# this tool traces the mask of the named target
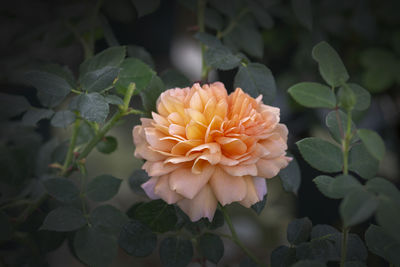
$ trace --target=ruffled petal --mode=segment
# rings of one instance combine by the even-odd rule
[[[210,185],[218,201],[223,205],[229,204],[233,202],[243,200],[246,195],[247,190],[247,186],[242,176],[234,176],[230,175],[222,170],[222,169],[217,167],[214,172],[209,182]]]
[[[161,198],[156,194],[155,195],[154,189],[157,182],[159,178],[160,177],[153,177],[146,182],[141,185],[142,188],[150,199],[154,199],[153,200]]]
[[[260,195],[256,188],[255,184],[254,183],[253,177],[249,176],[244,176],[243,179],[245,180],[247,187],[247,192],[245,198],[241,201],[239,203],[244,206],[248,208],[249,208],[254,204],[262,200],[263,199],[258,196]]]
[[[163,200],[169,204],[171,204],[175,203],[183,198],[182,196],[178,194],[174,191],[170,189],[169,184],[169,175],[164,175],[160,177],[155,185],[154,189],[154,193],[158,196],[162,198]]]
[[[281,169],[287,166],[290,160],[290,158],[283,156],[271,159],[260,159],[256,164],[258,172],[257,176],[267,178],[271,178],[277,175]]]

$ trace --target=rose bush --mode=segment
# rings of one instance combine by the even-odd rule
[[[280,109],[262,103],[262,95],[254,99],[238,88],[228,96],[225,86],[219,82],[201,86],[197,83],[190,88],[177,88],[168,90],[161,94],[157,102],[157,113],[152,112],[152,119],[142,118],[142,125],[134,126],[133,135],[136,148],[134,156],[147,160],[143,167],[152,178],[141,186],[152,199],[160,198],[170,204],[176,203],[194,222],[205,216],[212,221],[218,202],[222,205],[238,202],[247,208],[262,200],[267,191],[264,178],[271,178],[277,175],[280,170],[288,165],[290,158],[286,156],[288,130],[285,125],[280,123]]]

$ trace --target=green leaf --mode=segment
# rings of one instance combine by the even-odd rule
[[[39,67],[38,70],[41,71],[53,74],[62,78],[68,82],[71,86],[73,88],[75,88],[77,86],[74,75],[70,69],[69,70],[68,66],[62,66],[57,64],[51,63],[50,64],[46,64],[42,66]]]
[[[400,254],[398,253],[400,250],[400,242],[396,241],[392,236],[385,232],[383,228],[379,226],[374,225],[370,225],[368,229],[365,234],[365,240],[368,247],[371,252],[382,257],[386,260],[394,264],[395,266],[400,265]]]
[[[192,243],[188,240],[180,238],[170,237],[163,240],[160,245],[159,251],[161,262],[164,267],[183,267],[187,266],[190,262],[193,256],[193,248]]]
[[[110,199],[118,193],[122,180],[114,177],[110,175],[103,175],[95,177],[93,180],[91,180],[87,186],[86,193],[89,198],[94,201],[100,202],[109,200]]]
[[[150,178],[147,173],[147,172],[141,169],[137,169],[139,170],[135,170],[131,176],[129,178],[129,184],[134,193],[139,194],[146,195],[146,194],[142,188],[141,185],[149,180]]]
[[[243,258],[240,262],[239,267],[257,267],[260,265],[258,264],[253,260],[247,256]]]
[[[76,120],[76,114],[68,110],[60,110],[62,111],[57,111],[52,118],[50,122],[51,122],[51,125],[55,127],[66,128]]]
[[[312,223],[308,217],[304,217],[306,218],[296,219],[289,223],[287,230],[287,239],[291,244],[296,245],[307,241],[309,238],[311,231],[312,227]]]
[[[147,226],[136,220],[132,220],[122,228],[122,230],[119,236],[118,242],[121,248],[125,250],[127,253],[136,257],[145,257],[151,254],[155,250],[157,243],[157,237]]]
[[[223,46],[219,46],[217,47],[209,47],[206,51],[204,55],[204,59],[207,65],[220,70],[228,70],[238,67],[241,61],[241,58],[233,54],[227,47]]]
[[[379,164],[379,161],[374,158],[366,149],[365,145],[361,144],[355,144],[351,149],[349,153],[349,170],[354,172],[358,174],[362,177],[366,179],[370,179],[374,177],[377,172]]]
[[[95,121],[93,122],[103,123],[107,117],[109,112],[109,106],[103,96],[102,96],[98,93],[92,93],[88,94],[83,94],[79,96],[78,102],[78,106],[81,116],[89,121]]]
[[[104,50],[93,57],[86,60],[80,65],[80,79],[82,79],[86,73],[102,69],[106,67],[112,68],[112,67],[116,68],[120,66],[125,57],[126,49],[124,46],[115,46]]]
[[[249,1],[249,7],[250,9],[257,21],[260,26],[266,29],[270,29],[273,27],[274,23],[273,19],[269,13],[267,11],[259,2],[253,1]]]
[[[76,232],[73,243],[74,250],[79,259],[89,266],[104,267],[112,266],[111,265],[117,255],[117,250],[118,248],[116,240],[113,236],[107,234],[100,231],[96,228],[92,227],[86,227]]]
[[[204,233],[199,237],[198,242],[200,252],[205,258],[213,263],[218,264],[224,253],[224,245],[221,239],[218,235],[210,233]]]
[[[119,105],[123,105],[124,103],[122,98],[121,98],[116,95],[108,95],[104,97],[106,102],[109,104]]]
[[[327,197],[335,199],[340,199],[345,197],[346,195],[354,190],[361,188],[362,186],[355,178],[349,175],[340,175],[335,178],[323,175],[317,177],[313,180],[316,184],[321,193],[322,193]]]
[[[70,84],[62,77],[59,76],[52,73],[40,71],[30,71],[25,74],[24,78],[26,82],[30,85],[34,87],[38,90],[38,96],[40,101],[44,106],[49,107],[54,107],[61,103],[66,96],[68,95],[72,88]]]
[[[297,145],[303,158],[314,168],[324,172],[338,172],[342,170],[343,158],[341,150],[336,146],[328,142],[318,138],[313,137],[309,138],[306,138],[297,142]]]
[[[113,152],[117,149],[118,143],[116,138],[112,136],[105,136],[96,146],[97,150],[100,152],[105,154],[109,154]]]
[[[338,103],[339,107],[343,108],[344,110],[351,111],[354,107],[356,103],[356,96],[351,88],[346,84],[345,85],[339,88],[337,98],[338,96]]]
[[[368,190],[377,194],[388,198],[395,202],[397,202],[400,206],[400,192],[394,184],[387,180],[383,178],[374,178],[372,179],[367,181],[366,186],[367,190]]]
[[[296,250],[295,248],[291,248],[282,245],[272,251],[271,256],[271,267],[279,267],[292,266],[296,261]]]
[[[161,79],[156,75],[154,75],[151,80],[146,89],[140,92],[140,96],[142,100],[143,106],[147,112],[156,111],[156,102],[161,93],[166,89]]]
[[[131,57],[136,58],[142,61],[147,64],[152,68],[154,68],[154,61],[150,53],[144,48],[140,46],[134,45],[130,45],[128,46],[127,47],[127,52],[130,58]]]
[[[136,208],[135,213],[135,218],[148,226],[152,230],[155,232],[163,233],[174,229],[177,222],[177,218],[174,206],[173,205],[169,205],[162,200],[154,200],[143,204]]]
[[[249,55],[256,58],[262,59],[264,52],[264,44],[261,33],[256,26],[252,23],[245,23],[248,21],[244,21],[238,24],[236,28],[229,34],[234,35],[234,39],[239,46],[241,50],[245,52]]]
[[[119,78],[115,84],[116,89],[119,94],[124,95],[130,83],[134,82],[136,86],[135,92],[133,93],[138,93],[147,88],[151,80],[155,73],[148,65],[144,63],[140,60],[135,58],[126,58],[121,65],[121,70],[119,74]]]
[[[47,192],[53,197],[62,202],[70,203],[76,200],[79,196],[79,190],[76,186],[70,179],[64,178],[52,178],[44,181],[43,184]]]
[[[292,161],[289,162],[288,166],[280,171],[278,175],[280,178],[283,187],[286,192],[293,192],[296,196],[301,183],[301,174],[299,166],[296,159],[293,157]]]
[[[374,195],[362,189],[352,190],[349,194],[348,193],[341,203],[339,208],[340,214],[343,220],[346,227],[352,226],[360,223],[364,221],[370,217],[375,211],[378,205],[378,202]]]
[[[88,142],[93,138],[95,134],[94,130],[90,124],[86,121],[81,121],[77,137],[77,145],[80,145]]]
[[[335,199],[339,199],[342,198],[342,194],[339,193],[341,192],[334,192],[331,188],[334,178],[324,175],[320,175],[313,179],[313,181],[316,185],[320,192],[325,196],[329,198]]]
[[[335,108],[336,104],[336,99],[335,95],[332,90],[328,87],[324,85],[318,83],[310,82],[304,82],[296,84],[288,89],[289,94],[300,104],[307,107],[314,108]]]
[[[331,86],[334,87],[340,86],[340,85],[348,80],[349,76],[345,67],[337,52],[326,42],[324,41],[319,43],[315,46],[312,51],[312,56],[314,60],[318,62],[319,66],[319,71],[324,80]]]
[[[359,85],[354,83],[349,83],[348,85],[352,90],[356,98],[356,102],[354,108],[356,110],[361,110],[359,111],[365,110],[370,106],[371,98],[371,96],[369,92],[365,89]]]
[[[306,28],[310,31],[312,31],[313,23],[312,13],[310,0],[292,0],[291,3],[292,8],[299,22]]]
[[[21,114],[22,113],[26,111],[30,108],[30,104],[29,103],[25,97],[19,95],[15,95],[0,93],[0,119],[2,120],[11,118]]]
[[[242,88],[245,92],[250,94],[253,97],[258,97],[260,94],[263,95],[263,103],[267,104],[271,104],[275,98],[276,90],[275,80],[270,70],[264,65],[257,63],[250,63],[246,66],[240,66],[239,70],[236,75],[234,81],[234,88]]]
[[[160,0],[148,0],[144,1],[140,0],[132,0],[137,12],[137,14],[139,18],[152,13],[160,6]]]
[[[9,218],[4,212],[0,211],[0,241],[3,241],[10,240],[13,236],[14,229]]]
[[[97,227],[99,232],[103,232],[112,234],[118,236],[123,226],[128,223],[129,219],[125,214],[116,208],[110,205],[101,205],[92,210],[90,214],[90,221],[93,227]]]
[[[252,205],[251,204],[251,208],[258,214],[256,215],[260,215],[266,204],[267,200],[267,195],[264,195],[263,200],[260,201]]]
[[[117,77],[120,71],[120,69],[116,67],[108,66],[103,67],[103,68],[85,73],[85,74],[81,79],[82,90],[89,92],[102,92],[112,88],[114,81]]]
[[[40,120],[44,119],[48,119],[52,117],[54,113],[55,112],[49,109],[35,108],[31,108],[23,115],[22,122],[24,125],[31,126],[36,126],[36,125]]]
[[[347,248],[347,261],[360,261],[365,262],[367,259],[368,253],[363,241],[360,238],[357,234],[349,234]],[[341,237],[340,240],[341,242]]]
[[[365,129],[358,129],[357,133],[363,143],[370,154],[376,158],[376,159],[381,161],[383,159],[385,152],[385,145],[381,137],[375,132],[371,130]]]
[[[380,196],[379,199],[379,205],[376,214],[376,219],[379,225],[381,225],[386,232],[399,242],[400,242],[400,232],[398,231],[398,227],[400,224],[400,207],[399,203],[398,203],[393,200],[389,198]]]
[[[180,88],[184,88],[190,86],[191,86],[192,82],[181,73],[179,71],[172,69],[168,69],[161,73],[160,77],[164,83],[165,87],[165,88],[169,89],[170,88],[176,88],[176,87]]]
[[[202,43],[206,45],[207,47],[212,48],[224,47],[220,40],[213,35],[203,32],[198,32],[193,36]]]
[[[329,225],[323,224],[318,224],[320,225],[316,225],[312,228],[311,235],[311,239],[318,239],[322,238],[327,237],[327,238],[332,237],[336,234],[341,234],[337,229]]]
[[[82,212],[75,208],[66,206],[64,207],[59,207],[53,210],[46,216],[40,230],[47,230],[63,232],[72,231],[76,230],[80,228],[86,224],[86,220]]]
[[[346,130],[347,126],[347,118],[348,118],[346,114],[340,110],[334,110],[329,113],[326,117],[326,125],[328,129],[331,134],[332,138],[340,144],[341,144],[342,136],[344,139],[344,134]],[[351,132],[355,132],[356,131],[356,127],[353,121],[351,121]],[[357,135],[353,135],[353,136],[349,142],[353,143],[358,140],[358,139]]]

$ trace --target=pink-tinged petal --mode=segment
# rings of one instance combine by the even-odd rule
[[[182,141],[178,143],[172,148],[171,153],[175,155],[184,155],[190,150],[194,147],[195,147],[203,143],[202,140],[185,140],[187,141]]]
[[[281,136],[285,143],[287,143],[288,135],[288,130],[286,126],[287,125],[282,124],[278,124],[275,128],[275,130],[274,131],[278,133]]]
[[[135,153],[134,152],[135,157],[153,161],[160,161],[165,159],[166,157],[166,156],[159,153],[150,149],[147,143],[143,142],[145,143],[139,144],[140,145],[136,146]]]
[[[227,166],[221,165],[221,166],[225,172],[233,176],[240,176],[249,175],[253,176],[257,175],[257,168],[255,164],[245,165],[240,164],[242,165],[231,166]]]
[[[140,125],[138,125],[134,127],[132,131],[133,140],[135,145],[141,144],[141,143],[145,142],[144,131],[143,127]]]
[[[197,221],[204,217],[208,218],[211,223],[214,216],[216,210],[217,204],[217,200],[210,186],[207,184],[202,187],[201,191],[192,199],[183,199],[177,202],[177,204],[189,217],[193,222]]]
[[[141,119],[142,127],[144,128],[148,127],[152,127],[152,125],[154,122],[154,120],[147,118],[141,118],[140,121]]]
[[[210,165],[204,167],[202,172],[199,174],[194,174],[191,170],[191,168],[181,168],[177,169],[171,173],[170,178],[170,188],[180,194],[186,198],[193,199],[196,195],[201,189],[209,180],[213,172],[215,167]]]
[[[185,127],[184,127],[180,125],[174,124],[170,124],[168,130],[169,134],[173,135],[186,136],[186,132]]]
[[[277,133],[269,138],[260,142],[260,143],[265,149],[269,151],[269,155],[267,155],[263,157],[267,159],[274,158],[284,155],[285,155],[287,148],[287,144],[283,140]]]
[[[195,154],[191,154],[190,156],[174,157],[170,157],[163,162],[165,163],[169,163],[178,164],[180,163],[192,161],[198,157],[202,153],[197,153]]]
[[[161,161],[154,161],[156,162],[151,161],[147,161],[143,164],[142,169],[143,169],[147,172],[149,176],[159,176],[167,174],[182,166],[178,165],[169,163],[164,163]]]
[[[157,199],[161,198],[159,196],[155,194],[154,189],[157,182],[159,178],[160,177],[153,177],[146,182],[141,185],[142,188],[150,199]]]
[[[239,164],[239,161],[234,159],[229,158],[225,156],[222,153],[221,157],[220,162],[221,165],[232,166]]]
[[[185,125],[185,118],[180,115],[179,113],[176,112],[169,114],[170,115],[166,118],[168,119],[170,123],[177,124],[183,126],[181,125]]]
[[[260,159],[256,164],[258,172],[257,176],[267,178],[271,178],[275,176],[279,173],[280,169],[285,168],[288,164],[290,160],[290,159],[284,156],[281,156],[276,158],[270,159]]]
[[[149,127],[144,129],[147,142],[155,149],[168,152],[172,149],[172,147],[177,143],[171,140],[161,140],[165,135],[161,133],[161,132],[154,128],[149,128]]]
[[[230,175],[222,170],[222,169],[217,167],[209,182],[210,185],[217,199],[223,206],[230,203],[243,200],[246,195],[247,191],[247,186],[242,176],[234,176]]]
[[[159,178],[154,188],[154,193],[163,199],[163,200],[169,204],[171,204],[175,203],[183,198],[183,197],[172,190],[170,189],[169,184],[169,175],[164,175],[160,177]]]
[[[200,152],[213,153],[217,153],[221,151],[220,145],[218,143],[212,142],[214,143],[208,143],[199,145],[193,148],[189,151],[188,151],[186,155],[191,155],[189,154]]]
[[[247,147],[245,143],[241,140],[237,138],[223,137],[217,137],[215,140],[221,145],[221,149],[222,149],[224,153],[227,153],[231,155],[239,155],[244,153],[247,151]]]
[[[195,92],[191,98],[190,101],[190,108],[196,110],[200,112],[203,112],[203,104],[200,96],[198,92]]]
[[[267,184],[265,179],[263,178],[257,177],[253,177],[253,181],[257,194],[258,197],[261,201],[267,193]]]
[[[247,187],[247,192],[245,198],[241,201],[239,203],[244,206],[248,208],[249,208],[254,204],[262,200],[262,198],[260,198],[254,183],[253,177],[249,176],[244,176],[243,179],[245,180]]]
[[[167,126],[167,128],[169,124],[168,120],[158,114],[154,112],[152,112],[152,116],[155,123],[160,125]]]

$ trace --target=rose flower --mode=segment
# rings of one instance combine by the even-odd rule
[[[141,186],[151,199],[162,199],[170,204],[176,203],[194,222],[205,216],[212,221],[218,201],[222,206],[236,201],[247,208],[262,200],[267,191],[265,179],[274,177],[280,170],[288,165],[290,158],[286,156],[288,130],[286,126],[280,123],[280,109],[262,103],[262,95],[254,99],[238,88],[228,96],[224,84],[217,82],[201,86],[197,83],[191,88],[178,88],[168,90],[161,94],[157,102],[157,113],[152,112],[152,119],[141,118],[142,125],[134,126],[133,137],[136,148],[134,156],[147,160],[142,167],[151,178]]]

